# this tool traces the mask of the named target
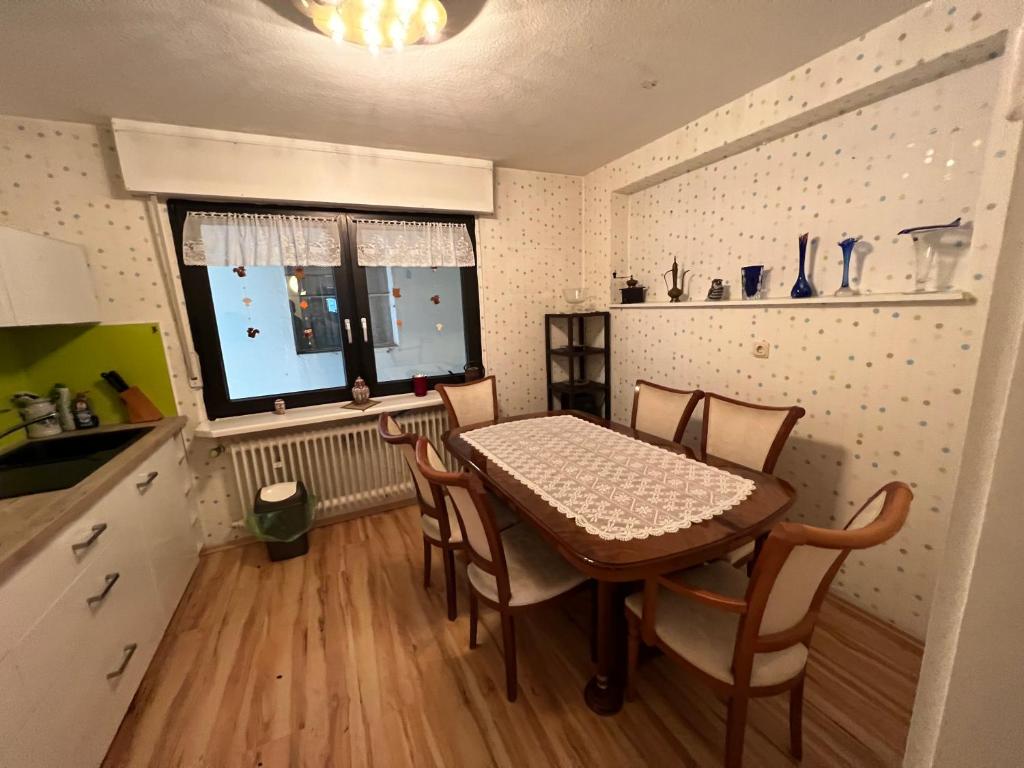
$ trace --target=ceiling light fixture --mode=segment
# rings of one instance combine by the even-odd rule
[[[408,45],[438,42],[447,20],[447,13],[441,0],[292,0],[295,7],[312,20],[316,29],[338,43],[349,42],[366,47],[375,55],[382,50],[400,51]]]

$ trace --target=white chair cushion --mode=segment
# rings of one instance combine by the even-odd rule
[[[501,537],[508,569],[511,596],[509,606],[522,606],[542,602],[572,589],[585,581],[587,577],[572,567],[551,548],[540,536],[524,525],[516,525],[503,532]],[[494,602],[499,600],[496,580],[489,574],[471,563],[467,570],[468,577],[474,588],[483,596]]]
[[[515,512],[496,497],[489,494],[488,498],[491,503],[499,530],[504,530],[511,527],[519,522],[519,517]],[[462,542],[462,531],[458,521],[452,500],[446,494],[445,499],[446,507],[448,512],[449,528],[451,532],[450,543],[457,544]],[[441,541],[440,526],[435,518],[425,515],[421,515],[421,526],[425,535],[436,541]]]
[[[732,663],[740,615],[714,608],[662,588],[658,594],[655,631],[661,641],[698,669],[727,684],[733,684]],[[753,687],[769,686],[790,680],[800,673],[807,661],[807,648],[801,643],[780,651],[755,654],[750,682]],[[741,599],[745,594],[747,579],[744,574],[727,563],[718,561],[683,572],[683,579],[688,585]],[[642,592],[631,594],[626,600],[627,608],[639,617],[642,613],[643,597]]]

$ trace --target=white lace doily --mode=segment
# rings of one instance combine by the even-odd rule
[[[566,415],[505,422],[461,433],[461,438],[593,535],[606,539],[624,541],[675,532],[718,515],[747,498],[755,490],[755,482],[578,418]]]

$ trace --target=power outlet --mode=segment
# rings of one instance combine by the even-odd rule
[[[755,341],[752,350],[752,355],[757,358],[767,359],[769,357],[770,349],[770,345],[768,341]]]

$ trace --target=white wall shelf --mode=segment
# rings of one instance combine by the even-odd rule
[[[944,292],[900,293],[888,294],[864,294],[840,297],[830,296],[821,296],[799,299],[785,297],[744,300],[739,300],[663,302],[650,302],[630,304],[611,304],[610,309],[691,309],[725,307],[743,307],[748,308],[798,306],[864,305],[869,306],[899,304],[931,303],[936,304],[967,304],[975,302],[975,297],[967,291],[950,291]]]

